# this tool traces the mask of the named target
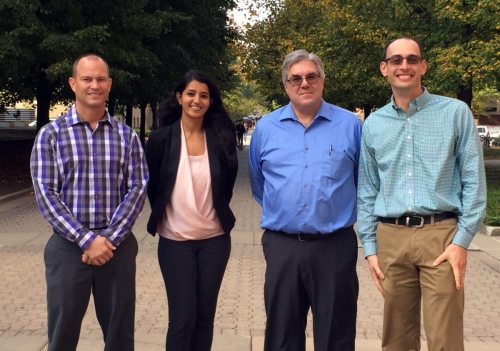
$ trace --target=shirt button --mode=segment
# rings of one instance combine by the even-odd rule
[[[307,227],[307,223],[304,223],[303,226],[306,227]]]
[[[307,204],[303,204],[304,209],[306,206],[307,208]]]
[[[306,188],[307,186],[307,184],[304,184],[303,187]]]
[[[411,158],[411,154],[408,154],[407,157],[410,158]]]
[[[409,122],[410,120],[410,118],[408,118],[405,120]]]
[[[409,208],[408,206],[408,210],[411,211],[412,209],[411,205]]]
[[[308,167],[308,165],[305,165],[306,170]]]
[[[411,177],[412,176],[412,172],[409,172],[408,175],[409,176]]]
[[[100,196],[96,195],[94,197],[95,199],[99,199],[97,198]]]
[[[409,135],[408,134],[407,139],[411,139],[411,136]]]
[[[308,151],[309,149],[310,148],[306,147],[305,150]]]
[[[410,194],[412,194],[412,191],[410,190],[407,192]]]

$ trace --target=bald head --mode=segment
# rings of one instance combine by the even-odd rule
[[[387,58],[387,52],[389,48],[389,46],[395,42],[401,40],[408,40],[412,41],[416,43],[420,52],[420,56],[423,60],[424,58],[423,50],[421,44],[416,40],[412,38],[406,37],[402,37],[394,39],[393,39],[385,44],[382,55],[382,61],[385,61]]]
[[[90,60],[101,61],[105,64],[107,71],[108,78],[110,75],[109,67],[106,61],[101,57],[95,54],[84,54],[76,59],[73,65],[72,76],[74,78],[76,78],[77,72],[77,67],[79,63],[82,59]]]

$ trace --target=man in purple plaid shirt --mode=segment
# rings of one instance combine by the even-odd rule
[[[134,351],[135,279],[138,244],[131,230],[144,205],[148,176],[148,172],[142,147],[136,133],[129,127],[110,116],[104,106],[112,84],[107,63],[97,55],[89,54],[82,56],[75,61],[69,83],[75,94],[75,103],[66,114],[42,128],[36,138],[31,157],[31,171],[37,202],[42,213],[55,230],[45,248],[44,257],[46,269],[49,351],[75,351],[77,346],[82,322],[92,291],[97,317],[103,332],[106,351]]]

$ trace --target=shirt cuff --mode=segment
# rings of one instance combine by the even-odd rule
[[[95,233],[87,229],[84,229],[80,234],[79,238],[82,238],[77,240],[77,243],[84,252],[86,249],[90,244],[97,236]]]
[[[102,237],[105,237],[113,246],[117,247],[131,232],[125,233],[120,235],[116,235],[114,239],[112,241],[111,237],[112,237],[114,233],[114,229],[106,228],[99,232],[98,235]]]
[[[469,234],[469,232],[463,228],[459,228],[454,237],[452,243],[462,247],[466,249],[468,248],[473,239],[474,235]]]
[[[372,255],[376,255],[377,253],[377,243],[375,242],[368,242],[362,244],[365,258]]]

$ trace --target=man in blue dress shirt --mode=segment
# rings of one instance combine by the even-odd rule
[[[391,86],[393,94],[390,103],[371,114],[364,124],[362,142],[358,196],[358,231],[374,282],[384,297],[384,319],[382,345],[383,351],[420,350],[420,316],[422,299],[424,323],[429,351],[463,351],[464,282],[467,260],[467,248],[482,222],[485,213],[486,197],[485,175],[481,145],[471,112],[466,104],[458,100],[431,94],[420,84],[427,67],[420,44],[411,38],[399,38],[389,42],[384,48],[380,70]]]
[[[286,55],[282,69],[283,84],[290,100],[289,104],[272,112],[259,121],[252,135],[249,153],[249,171],[253,197],[263,207],[261,225],[265,231],[261,240],[267,265],[264,292],[267,319],[264,351],[305,351],[305,331],[309,307],[313,313],[314,343],[316,351],[354,351],[356,326],[357,300],[359,287],[356,271],[357,243],[353,225],[356,221],[356,195],[358,164],[360,153],[361,123],[353,113],[325,102],[322,98],[325,75],[321,58],[304,50],[298,50]]]

